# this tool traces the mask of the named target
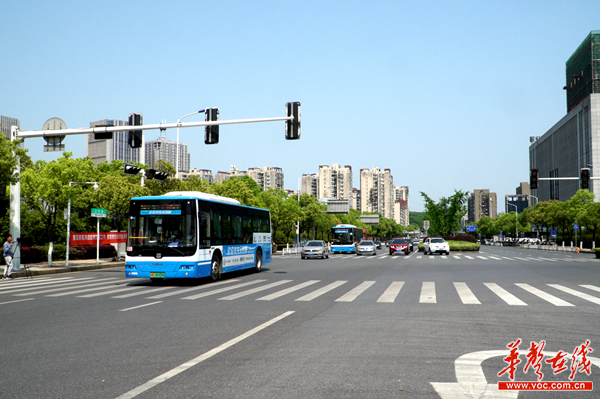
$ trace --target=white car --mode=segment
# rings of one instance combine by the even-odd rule
[[[374,242],[365,240],[366,241],[361,241],[358,245],[357,249],[356,254],[359,255],[367,254],[376,255],[376,246]]]
[[[424,251],[425,255],[437,253],[449,255],[450,251],[448,242],[446,242],[443,238],[439,237],[430,237],[425,240],[424,245]]]

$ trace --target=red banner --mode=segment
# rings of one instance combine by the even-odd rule
[[[97,233],[70,233],[70,246],[79,245],[96,245],[97,241]],[[100,244],[126,243],[127,239],[127,232],[100,232]]]

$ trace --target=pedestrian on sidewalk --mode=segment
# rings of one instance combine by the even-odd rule
[[[9,235],[6,240],[3,246],[3,253],[4,259],[6,263],[6,266],[4,270],[3,279],[8,280],[12,279],[11,274],[12,276],[13,262],[13,257],[14,253],[12,248],[13,244],[11,235]]]

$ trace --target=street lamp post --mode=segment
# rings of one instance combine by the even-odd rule
[[[178,178],[179,174],[179,126],[182,120],[187,117],[193,115],[204,112],[206,110],[200,110],[186,115],[180,118],[177,122],[177,129],[176,150],[176,163],[175,167],[176,171],[175,177]]]
[[[513,204],[507,203],[508,206],[513,206],[515,207],[516,225],[515,223],[516,238],[516,242],[514,243],[518,244],[518,210],[517,205]]]
[[[69,263],[69,258],[70,236],[70,229],[71,207],[71,196],[69,195],[67,214],[68,223],[67,224],[67,233],[66,256],[66,267]],[[69,182],[69,186],[72,187],[82,184],[93,184],[94,190],[98,189],[98,182]],[[52,260],[50,256],[49,261],[49,265],[51,265]]]

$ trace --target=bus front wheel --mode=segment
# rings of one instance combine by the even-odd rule
[[[219,256],[215,255],[212,259],[211,266],[211,279],[213,282],[218,281],[221,277],[221,261]]]
[[[257,251],[255,261],[255,272],[258,273],[261,271],[263,261],[262,250],[259,248]]]

